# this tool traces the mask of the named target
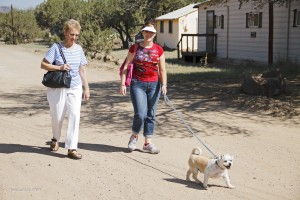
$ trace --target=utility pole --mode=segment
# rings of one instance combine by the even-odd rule
[[[271,66],[273,65],[273,42],[274,28],[273,30],[274,26],[274,6],[273,1],[269,1],[269,33],[268,50],[269,48],[268,57],[268,65]]]

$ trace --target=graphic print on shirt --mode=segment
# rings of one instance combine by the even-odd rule
[[[136,53],[135,62],[134,60],[135,66],[134,75],[140,80],[156,80],[158,75],[158,70],[159,56],[158,49],[156,48],[149,48],[151,49],[145,48],[138,48],[137,52]]]

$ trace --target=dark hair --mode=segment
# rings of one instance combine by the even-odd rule
[[[155,20],[153,19],[151,19],[145,22],[147,23],[144,24],[144,28],[146,26],[152,26],[150,25],[154,26],[155,24]]]

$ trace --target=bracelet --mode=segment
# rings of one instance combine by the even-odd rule
[[[167,84],[162,84],[162,86],[166,86],[167,88]]]

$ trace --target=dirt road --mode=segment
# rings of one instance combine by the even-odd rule
[[[0,45],[0,131],[1,135],[0,150],[0,200],[19,199],[27,200],[52,199],[131,199],[154,199],[161,200],[188,199],[217,200],[221,199],[242,200],[300,200],[300,161],[299,157],[300,131],[299,117],[283,121],[279,119],[251,114],[223,107],[221,102],[209,102],[185,91],[180,91],[169,86],[169,97],[183,117],[193,129],[210,147],[215,154],[231,153],[235,156],[233,167],[229,172],[234,189],[227,189],[222,179],[209,179],[209,190],[204,190],[201,185],[185,180],[187,161],[193,147],[200,146],[206,156],[211,155],[188,131],[169,106],[161,99],[158,109],[156,135],[153,142],[162,150],[158,155],[145,154],[138,150],[129,154],[127,150],[127,144],[130,133],[132,110],[129,96],[123,97],[118,94],[118,74],[110,71],[88,68],[88,75],[92,94],[90,102],[82,104],[82,116],[80,128],[79,147],[84,159],[78,161],[67,159],[62,137],[61,148],[55,153],[49,151],[49,141],[51,137],[50,116],[44,88],[41,84],[43,72],[39,66],[44,54],[14,46]],[[141,139],[138,144],[140,150],[142,146]],[[204,179],[200,174],[199,179]]]

